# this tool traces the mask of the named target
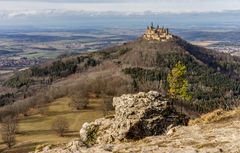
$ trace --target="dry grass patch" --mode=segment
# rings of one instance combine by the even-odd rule
[[[99,99],[91,99],[89,105],[88,109],[79,110],[75,110],[70,107],[69,104],[71,101],[71,99],[67,97],[61,98],[56,100],[48,105],[44,106],[43,109],[45,108],[46,112],[46,115],[42,115],[34,111],[30,116],[21,116],[19,119],[19,133],[16,138],[17,144],[13,149],[9,150],[5,150],[5,152],[25,153],[34,149],[37,145],[46,144],[57,144],[66,143],[74,139],[79,137],[79,131],[83,123],[93,121],[98,118],[103,117],[103,113],[101,109],[101,104]],[[69,130],[63,137],[59,137],[52,129],[52,124],[54,120],[59,117],[65,117],[69,122]],[[0,152],[2,152],[1,150],[6,148],[4,144],[2,144],[2,140],[0,138]],[[23,149],[25,151],[19,151]]]
[[[196,145],[196,148],[200,149],[203,148],[217,148],[215,147],[220,146],[224,144],[228,143],[230,142],[225,141],[223,142],[214,142],[204,143]]]
[[[240,108],[237,108],[237,109],[229,111],[225,111],[221,109],[216,110],[210,113],[205,114],[203,115],[199,118],[192,120],[189,121],[189,125],[203,124],[217,122],[232,118],[239,117],[240,117]]]
[[[198,142],[193,140],[189,140],[189,141],[182,143],[186,146],[196,145],[200,143]]]

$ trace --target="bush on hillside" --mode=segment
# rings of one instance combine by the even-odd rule
[[[89,103],[89,99],[85,97],[81,97],[81,95],[73,95],[72,98],[72,102],[71,100],[70,106],[74,108],[75,109],[79,110],[84,109],[86,109]]]
[[[69,124],[67,119],[63,117],[59,117],[53,121],[52,126],[52,130],[56,132],[58,135],[62,137],[68,130],[69,128]]]
[[[6,116],[3,120],[3,122],[1,126],[1,134],[3,142],[9,147],[7,148],[11,148],[16,142],[16,135],[18,126],[17,121],[15,118],[7,117]]]

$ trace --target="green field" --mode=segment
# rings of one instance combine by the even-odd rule
[[[26,52],[20,53],[16,56],[18,57],[22,57],[33,58],[41,58],[39,57],[43,58],[47,58],[54,59],[58,57],[60,55],[65,53],[63,52],[56,51],[48,52],[42,52],[44,51],[40,52],[40,51],[38,52]]]
[[[19,118],[19,133],[17,136],[17,143],[11,150],[7,150],[5,145],[0,141],[0,152],[15,153],[24,153],[28,151],[34,150],[37,145],[44,144],[59,144],[68,142],[74,139],[79,137],[79,131],[83,123],[93,121],[98,118],[103,117],[103,113],[101,109],[100,101],[95,99],[91,100],[88,109],[77,111],[69,107],[68,103],[72,100],[67,97],[58,99],[49,105],[44,107],[46,110],[46,115],[41,115],[35,110],[31,110],[33,115],[28,116]],[[54,119],[59,118],[57,117],[64,116],[69,122],[70,128],[68,133],[66,133],[64,137],[59,137],[55,132],[51,130],[51,126]]]

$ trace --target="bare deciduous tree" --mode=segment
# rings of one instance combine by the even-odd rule
[[[89,103],[89,102],[88,98],[84,97],[83,97],[80,95],[73,95],[72,97],[72,101],[70,105],[74,108],[78,110],[87,108],[87,107]]]
[[[10,148],[15,144],[16,140],[15,141],[17,130],[17,120],[14,118],[9,117],[5,117],[3,120],[3,122],[1,128],[1,134],[3,142],[9,147],[7,148]]]
[[[52,128],[57,134],[62,137],[64,134],[65,133],[67,132],[69,128],[69,124],[67,119],[63,117],[59,117],[53,121]]]

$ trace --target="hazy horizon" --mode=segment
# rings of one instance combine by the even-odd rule
[[[129,28],[143,28],[151,22],[172,28],[208,27],[216,27],[214,26],[229,28],[239,28],[239,22],[237,19],[240,14],[240,1],[236,0],[229,0],[227,4],[224,0],[151,0],[147,1],[139,0],[135,1],[131,0],[73,0],[0,0],[0,25],[1,29],[30,28],[60,28],[75,29],[89,27],[97,28],[98,27]]]

